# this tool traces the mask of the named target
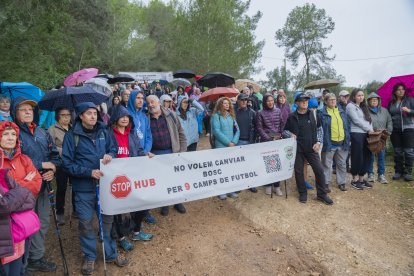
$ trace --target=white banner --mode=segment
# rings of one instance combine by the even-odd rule
[[[218,149],[162,155],[151,158],[145,157],[124,158],[114,159],[107,165],[100,165],[104,174],[100,182],[100,193],[102,213],[110,215],[159,207],[206,198],[267,184],[291,178],[293,173],[296,153],[296,141],[292,138],[277,141]]]
[[[146,80],[150,83],[154,81],[155,80],[166,80],[170,83],[173,79],[173,72],[119,72],[119,74],[127,74],[134,78],[136,80],[140,82],[142,82],[145,80]]]

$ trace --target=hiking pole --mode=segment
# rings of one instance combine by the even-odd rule
[[[287,200],[287,180],[284,180],[285,184],[285,197]]]
[[[102,245],[103,255],[104,271],[104,275],[107,275],[106,261],[105,256],[105,251],[103,234],[102,217],[101,213],[100,200],[99,190],[100,190],[99,182],[98,180],[94,180],[94,181],[96,185],[96,190],[95,188],[96,193],[97,209],[97,213],[99,225],[99,237]]]
[[[52,188],[51,181],[46,181],[46,186],[48,193],[49,202],[52,210],[54,220],[56,229],[56,233],[58,238],[59,245],[62,259],[63,267],[65,276],[69,276],[69,272],[66,258],[64,253],[62,241],[60,233],[60,228],[58,224],[56,212],[56,210],[54,198],[54,191]],[[42,172],[46,172],[45,170]]]

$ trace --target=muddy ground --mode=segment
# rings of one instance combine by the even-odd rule
[[[307,204],[298,203],[294,179],[287,182],[288,197],[266,196],[262,187],[256,195],[247,190],[240,193],[239,198],[222,201],[216,198],[212,198],[186,203],[188,214],[182,215],[171,209],[169,217],[162,217],[157,209],[152,211],[158,220],[156,225],[145,225],[145,230],[156,235],[151,242],[135,242],[135,250],[125,255],[132,260],[128,267],[120,268],[108,264],[108,275],[320,275],[414,275],[414,184],[401,181],[391,182],[387,185],[375,183],[373,189],[360,191],[348,189],[345,193],[333,187],[330,195],[335,202],[334,206],[327,206],[315,200],[316,192],[310,190]],[[80,275],[81,255],[77,227],[77,221],[73,219],[72,228],[68,223],[62,227],[62,237],[71,275]],[[56,275],[62,275],[62,269],[60,255],[54,227],[51,227],[47,244],[47,257],[60,265]],[[94,275],[103,275],[103,262],[100,254]],[[204,137],[199,148],[208,148],[208,140]],[[391,179],[392,169],[387,166],[387,178]],[[311,182],[314,183],[311,172],[309,168]]]

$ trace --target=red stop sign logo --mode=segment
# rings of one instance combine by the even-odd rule
[[[116,198],[124,198],[128,196],[131,191],[131,183],[128,177],[124,176],[116,176],[114,180],[111,182],[110,187],[111,194]]]

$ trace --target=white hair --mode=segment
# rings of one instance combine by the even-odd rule
[[[160,102],[160,99],[155,95],[149,95],[148,97],[147,95],[146,101],[155,100],[156,102]]]

